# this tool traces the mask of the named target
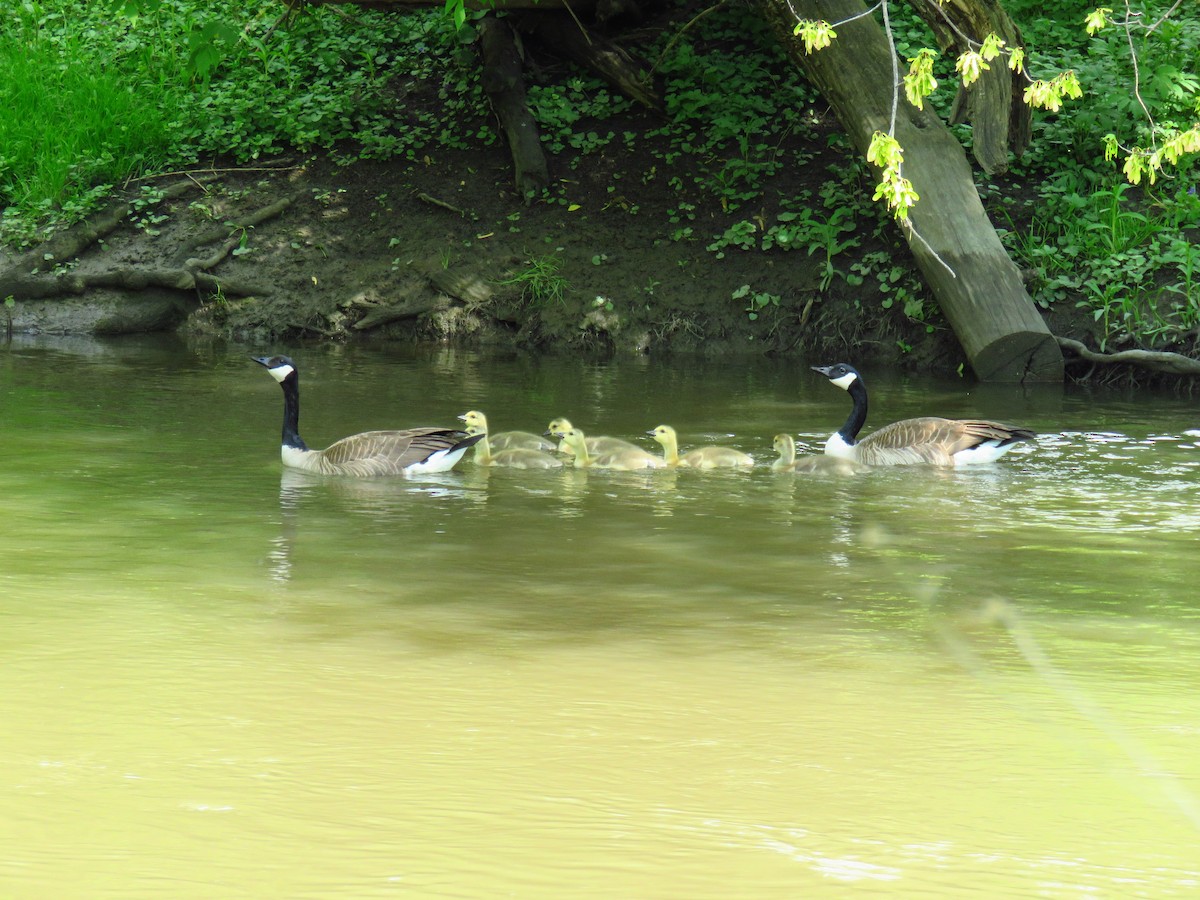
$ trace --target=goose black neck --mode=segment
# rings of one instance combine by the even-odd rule
[[[853,445],[860,430],[866,422],[868,410],[868,397],[866,389],[862,382],[861,377],[856,377],[847,390],[853,401],[853,407],[850,414],[839,433],[848,445]]]
[[[282,430],[282,445],[304,451],[308,449],[298,432],[299,408],[299,398],[298,375],[293,371],[280,383],[284,396],[284,414]]]

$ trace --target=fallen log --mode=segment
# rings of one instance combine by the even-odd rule
[[[917,110],[900,96],[895,122],[895,136],[904,150],[904,172],[920,198],[902,231],[919,268],[977,375],[982,381],[1062,381],[1062,354],[1025,289],[1017,267],[1008,256],[982,206],[963,147],[931,109]],[[888,36],[859,0],[759,0],[759,5],[790,56],[829,101],[858,150],[865,155],[874,133],[891,129],[895,95],[897,61]],[[792,32],[797,17],[843,22],[831,46],[808,55]]]

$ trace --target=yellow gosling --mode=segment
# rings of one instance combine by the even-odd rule
[[[776,472],[803,474],[826,474],[842,476],[853,476],[869,471],[870,467],[847,459],[825,455],[810,455],[797,459],[794,439],[790,434],[782,433],[775,436],[773,444],[775,451],[779,453],[779,458],[772,462],[771,467]]]
[[[749,467],[754,465],[754,459],[747,454],[732,448],[720,446],[708,446],[692,450],[680,456],[678,448],[677,435],[675,429],[667,425],[660,425],[648,433],[664,448],[664,460],[668,466],[676,466],[703,469]]]
[[[665,468],[666,464],[662,458],[635,447],[629,450],[622,450],[601,454],[592,454],[588,449],[584,433],[578,429],[573,428],[563,433],[563,439],[574,456],[574,466],[578,468],[598,468],[628,471],[647,469]]]
[[[471,410],[458,417],[468,426],[474,426],[488,434],[488,439],[491,446],[495,451],[520,448],[547,451],[553,450],[555,446],[552,442],[543,437],[530,432],[518,431],[508,431],[490,435],[487,419],[483,412],[476,410]]]
[[[774,471],[787,472],[795,470],[796,460],[796,451],[794,438],[790,434],[782,433],[775,435],[773,441],[773,449],[779,454],[778,458],[771,463],[771,467]]]
[[[523,469],[548,469],[562,467],[562,461],[546,452],[527,448],[512,448],[494,451],[490,445],[488,433],[475,425],[468,425],[466,430],[469,435],[481,435],[480,439],[475,445],[473,459],[476,464],[482,466],[505,467]]]
[[[594,454],[603,453],[611,453],[624,450],[639,449],[635,444],[620,438],[605,436],[585,437],[585,442],[590,452]],[[568,419],[559,417],[549,423],[546,433],[547,436],[561,436],[574,427]],[[572,452],[565,440],[560,440],[556,450],[568,454]]]

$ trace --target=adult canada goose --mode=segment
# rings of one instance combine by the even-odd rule
[[[678,451],[677,433],[673,427],[666,425],[661,425],[648,432],[664,449],[664,459],[667,465],[673,467],[678,466],[702,469],[708,469],[728,467],[746,467],[754,465],[754,460],[750,455],[729,447],[717,446],[707,446],[692,450],[682,455]]]
[[[640,449],[635,444],[620,438],[605,436],[585,436],[585,443],[591,453],[596,454],[610,453],[623,450]],[[572,422],[562,417],[554,419],[550,422],[545,433],[548,436],[557,436],[561,438],[565,433],[573,428]],[[557,451],[572,455],[572,449],[563,438],[557,446]]]
[[[564,441],[571,450],[574,457],[574,466],[578,468],[590,467],[631,471],[645,469],[665,468],[666,464],[662,458],[636,447],[629,449],[594,455],[588,450],[584,433],[577,429],[571,428],[562,435]]]
[[[516,431],[508,431],[495,434],[488,434],[488,442],[491,448],[496,451],[519,448],[548,451],[555,449],[555,444],[543,437],[530,432]],[[476,410],[472,410],[458,417],[469,426],[475,426],[486,433],[490,431],[485,414]]]
[[[826,441],[825,454],[871,465],[896,465],[924,463],[945,466],[959,466],[992,462],[1004,455],[1017,443],[1035,437],[1035,431],[987,420],[955,420],[936,417],[923,417],[904,420],[884,426],[860,441],[855,440],[867,418],[868,398],[862,377],[854,367],[844,363],[812,368],[849,393],[853,401],[852,410],[844,425]]]
[[[782,433],[776,435],[773,440],[773,448],[780,456],[770,464],[773,471],[787,473],[810,473],[815,474],[824,473],[842,475],[854,475],[867,471],[869,467],[851,460],[833,456],[809,454],[797,460],[794,438],[790,434]]]
[[[469,425],[466,433],[482,435],[481,440],[474,446],[474,461],[479,465],[526,469],[546,469],[562,467],[563,463],[560,459],[540,450],[518,447],[493,451],[490,445],[488,434],[477,425]]]
[[[470,436],[460,430],[430,427],[391,431],[374,431],[357,434],[338,441],[323,450],[311,450],[298,434],[299,406],[298,372],[294,362],[287,356],[251,357],[265,367],[282,388],[285,399],[281,454],[284,465],[320,474],[366,477],[389,475],[443,472],[453,468],[469,447],[481,440],[482,435]]]

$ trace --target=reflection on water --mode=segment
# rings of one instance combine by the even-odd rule
[[[797,363],[628,360],[606,365],[440,351],[329,349],[305,351],[305,435],[316,445],[367,428],[446,423],[468,408],[484,409],[497,427],[536,430],[560,414],[595,432],[636,437],[668,417],[687,444],[730,443],[764,463],[752,472],[511,470],[471,466],[423,479],[324,479],[278,466],[278,389],[238,352],[145,343],[11,348],[0,371],[2,594],[0,881],[5,897],[519,896],[524,897],[842,897],[847,890],[897,896],[1192,896],[1199,890],[1200,618],[1194,599],[1200,441],[1186,400],[871,378],[878,421],[931,412],[1017,421],[1043,433],[994,467],[968,471],[878,470],[856,478],[770,472],[772,435],[787,428],[810,453],[845,416],[845,398]]]

